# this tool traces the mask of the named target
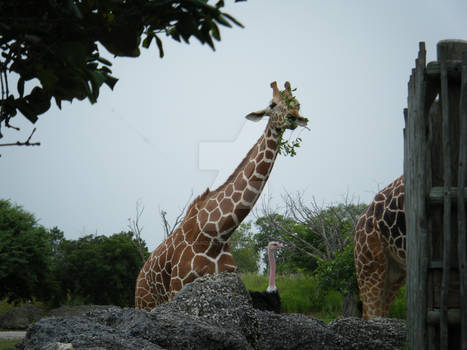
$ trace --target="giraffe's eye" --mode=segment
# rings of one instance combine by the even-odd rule
[[[273,108],[277,105],[275,102],[271,102],[270,106],[268,107],[272,109]]]

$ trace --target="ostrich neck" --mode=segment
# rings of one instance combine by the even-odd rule
[[[277,289],[275,283],[275,268],[276,270],[275,262],[275,258],[274,253],[272,249],[268,248],[269,268],[269,284],[267,290],[269,292],[274,291]]]
[[[280,134],[269,122],[260,138],[256,142],[236,169],[223,185],[211,192],[200,210],[198,217],[198,221],[203,232],[222,241],[227,241],[230,236],[249,213],[258,199],[269,177],[278,153],[277,148],[280,136]]]

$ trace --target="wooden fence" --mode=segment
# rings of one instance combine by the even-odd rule
[[[425,43],[420,43],[418,56],[408,84],[408,108],[404,110],[405,123],[404,136],[404,152],[405,204],[407,231],[407,313],[409,349],[458,349],[467,350],[467,247],[466,243],[467,153],[467,42],[459,40],[444,40],[437,43],[437,61],[426,64]]]

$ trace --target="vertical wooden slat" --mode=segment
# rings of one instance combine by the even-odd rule
[[[440,350],[448,350],[448,328],[447,315],[448,295],[450,271],[451,247],[451,200],[450,191],[452,178],[451,165],[451,153],[450,126],[451,122],[449,106],[448,79],[447,75],[446,60],[440,59],[441,81],[441,92],[442,114],[442,147],[444,175],[444,196],[443,219],[443,270],[441,286],[440,321]]]
[[[426,133],[419,130],[426,130],[425,107],[425,76],[426,56],[425,45],[422,41],[419,46],[419,52],[415,68],[409,81],[408,112],[406,130],[406,156],[404,174],[406,185],[406,210],[413,215],[406,215],[407,239],[407,265],[411,267],[407,271],[408,337],[409,349],[425,349],[426,319],[426,277],[428,253],[427,244],[426,195]]]
[[[466,223],[465,200],[464,190],[467,180],[467,51],[462,54],[462,70],[461,83],[460,106],[459,110],[460,118],[460,131],[459,154],[457,196],[458,224],[458,250],[460,285],[461,315],[461,350],[467,350],[467,263],[467,251],[466,238],[467,230]]]

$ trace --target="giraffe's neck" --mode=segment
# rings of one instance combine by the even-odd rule
[[[271,123],[268,123],[262,135],[251,149],[243,160],[226,182],[210,194],[199,211],[198,220],[202,232],[221,241],[227,241],[230,236],[243,220],[249,213],[258,199],[269,177],[278,153],[277,148],[281,134]]]

